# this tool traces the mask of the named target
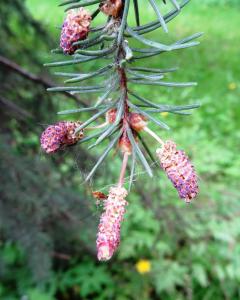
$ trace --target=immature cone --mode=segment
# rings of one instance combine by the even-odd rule
[[[128,153],[130,156],[132,152],[132,146],[130,141],[128,137],[126,132],[124,132],[120,138],[119,141],[119,148],[121,149],[122,153]]]
[[[71,10],[69,11],[65,20],[62,27],[60,42],[60,46],[66,54],[72,54],[80,47],[76,46],[71,45],[77,41],[86,39],[87,36],[89,32],[89,28],[91,19],[91,16],[89,12],[82,7],[77,10]]]
[[[122,187],[112,187],[109,192],[108,199],[103,200],[104,206],[104,211],[100,219],[100,223],[98,227],[97,242],[96,240],[97,250],[97,256],[100,261],[105,261],[110,259],[117,248],[120,242],[120,227],[123,220],[124,215],[125,211],[125,208],[128,203],[125,199],[127,195],[126,189]]]
[[[75,130],[79,125],[80,127],[81,122],[62,121],[55,124],[47,127],[42,134],[40,139],[41,147],[47,154],[53,153],[59,150],[62,146],[66,145],[70,145],[74,144],[83,137],[83,131],[81,131],[77,134],[76,135],[74,134]]]
[[[147,123],[146,119],[143,115],[136,113],[130,113],[129,120],[130,126],[136,131],[140,131],[144,129],[147,125]]]
[[[168,141],[164,144],[162,149],[157,149],[156,153],[160,161],[162,167],[178,192],[180,198],[184,199],[187,203],[197,196],[199,190],[198,189],[197,176],[195,172],[194,168],[188,158],[184,151],[176,149],[176,144],[172,141]]]
[[[119,17],[120,11],[121,13],[122,5],[122,0],[105,0],[100,6],[100,10],[104,13],[109,16],[113,16],[115,18]]]
[[[115,122],[116,118],[117,109],[113,108],[114,109],[109,109],[111,110],[107,111],[106,116],[106,121],[111,124]]]

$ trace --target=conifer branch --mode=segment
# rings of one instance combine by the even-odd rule
[[[53,153],[63,146],[67,146],[76,143],[83,143],[95,140],[87,149],[92,149],[109,139],[111,140],[85,180],[90,180],[111,151],[116,146],[122,153],[123,160],[120,172],[118,186],[112,189],[105,201],[105,209],[111,211],[114,199],[118,199],[122,205],[126,205],[125,197],[127,193],[123,186],[129,156],[133,156],[130,178],[130,187],[133,181],[135,166],[137,157],[147,173],[152,178],[153,172],[145,153],[153,160],[148,144],[143,140],[141,135],[143,131],[155,139],[159,144],[156,154],[162,167],[183,199],[188,202],[197,195],[198,189],[195,172],[184,152],[177,150],[174,142],[165,142],[152,130],[147,126],[148,122],[157,124],[162,129],[170,129],[160,118],[159,112],[169,112],[175,114],[187,115],[189,110],[197,108],[200,104],[177,105],[162,104],[150,101],[132,91],[128,85],[154,86],[166,88],[195,86],[196,82],[170,82],[165,80],[166,73],[178,71],[176,68],[159,69],[133,65],[133,63],[167,52],[193,47],[199,44],[196,40],[203,33],[198,33],[184,38],[172,44],[165,44],[158,40],[154,40],[144,37],[144,34],[151,32],[161,27],[167,34],[168,30],[167,24],[179,14],[190,0],[185,0],[180,3],[176,0],[162,1],[152,0],[144,1],[152,8],[156,15],[153,20],[145,24],[140,24],[140,9],[138,0],[68,0],[59,4],[66,7],[67,16],[61,30],[60,49],[54,50],[54,54],[62,52],[66,55],[62,60],[49,63],[45,66],[54,67],[69,66],[82,64],[82,68],[89,62],[101,63],[101,67],[88,73],[57,72],[56,75],[67,78],[64,83],[69,86],[54,87],[47,90],[54,92],[64,92],[73,95],[77,93],[100,95],[90,107],[71,109],[59,112],[60,115],[67,114],[82,114],[88,112],[93,114],[83,122],[60,122],[44,132],[42,140],[44,148]],[[106,240],[114,233],[106,233],[105,228],[98,237],[98,256],[100,260],[105,260],[110,258],[117,246],[118,238],[113,246],[109,241],[101,245],[102,234]],[[106,22],[96,27],[92,26],[92,19],[97,17],[101,12],[107,16]],[[131,26],[128,17],[131,6],[134,10],[136,26]],[[163,15],[161,5],[170,3],[171,9],[167,14]],[[116,215],[116,221],[120,225],[123,211],[119,209],[119,219]],[[95,125],[91,125],[104,116],[106,120],[102,123]],[[141,46],[137,48],[133,46],[135,41],[140,42]],[[83,82],[93,80],[94,84],[85,84]],[[93,12],[87,11],[84,7],[89,7]],[[95,132],[83,136],[91,130]],[[106,210],[105,215],[110,218]],[[70,60],[67,56],[71,56]]]
[[[119,146],[122,148],[129,148],[132,143],[125,138],[131,136],[135,141],[137,132],[131,122],[131,114],[136,114],[151,121],[165,129],[170,129],[165,123],[153,117],[151,113],[164,112],[169,112],[181,114],[190,114],[183,110],[198,108],[199,104],[178,106],[158,104],[150,101],[130,91],[127,83],[146,85],[152,85],[170,87],[185,87],[195,85],[195,82],[168,82],[164,80],[165,74],[178,70],[173,68],[163,70],[159,69],[142,67],[132,67],[132,63],[136,60],[161,54],[166,51],[173,51],[194,46],[199,43],[192,40],[201,36],[201,32],[180,40],[171,45],[166,45],[158,41],[149,40],[142,36],[145,33],[153,31],[161,27],[167,32],[166,24],[176,17],[190,0],[185,0],[179,3],[175,0],[170,1],[173,7],[171,11],[165,15],[161,14],[160,4],[153,0],[149,0],[150,5],[157,15],[157,20],[140,26],[139,4],[137,0],[72,0],[61,2],[60,6],[65,6],[68,16],[63,25],[61,40],[62,51],[75,57],[47,64],[45,65],[51,67],[77,64],[102,59],[111,61],[105,66],[88,74],[56,72],[56,75],[68,77],[65,84],[82,82],[97,78],[98,84],[101,78],[106,78],[105,82],[92,86],[81,85],[56,87],[47,90],[52,91],[69,93],[70,96],[76,93],[102,93],[93,108],[85,109],[72,109],[58,113],[61,114],[82,113],[86,111],[97,111],[92,117],[76,128],[76,134],[88,126],[111,109],[115,112],[114,121],[102,131],[97,140],[90,148],[94,147],[109,137],[117,130],[121,130],[122,134],[118,145],[122,145],[121,139],[125,139],[124,143],[129,145]],[[96,18],[100,11],[109,17],[104,25],[96,27],[90,27],[92,15]],[[128,24],[128,14],[131,1],[133,1],[133,5],[137,26],[132,28]],[[135,48],[128,43],[128,38],[137,40],[150,48]],[[73,22],[78,22],[79,29],[73,37],[70,32]],[[91,16],[83,7],[90,7],[99,4]],[[139,153],[139,146],[130,147],[129,152]],[[101,45],[105,40],[105,48],[100,50],[96,48]],[[142,105],[133,103],[134,98],[142,102]],[[86,136],[85,140],[89,140]]]

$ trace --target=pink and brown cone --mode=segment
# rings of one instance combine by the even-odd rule
[[[68,146],[74,144],[78,141],[83,138],[83,131],[81,131],[77,134],[75,136],[75,129],[81,125],[81,122],[62,121],[55,124],[47,127],[42,134],[40,139],[41,147],[45,152],[49,154],[58,151],[61,147],[66,146]]]
[[[62,27],[60,42],[60,47],[63,49],[64,53],[71,55],[80,47],[77,46],[73,46],[73,43],[82,40],[86,39],[87,36],[89,32],[89,29],[91,20],[91,16],[89,12],[85,9],[82,7],[74,11],[73,9],[69,11],[65,20]]]
[[[122,187],[112,187],[109,192],[108,199],[103,200],[104,204],[104,211],[100,219],[100,223],[98,227],[98,231],[96,244],[97,246],[97,256],[100,261],[105,261],[110,259],[116,250],[120,242],[120,231],[121,223],[123,219],[125,212],[125,208],[128,203],[125,199],[127,195],[127,190]]]
[[[195,172],[194,168],[184,151],[178,150],[176,144],[172,141],[167,141],[161,149],[157,149],[156,153],[160,161],[161,166],[163,170],[164,170],[178,192],[180,198],[184,199],[188,203],[194,198],[196,197],[199,191],[198,187],[197,176]]]

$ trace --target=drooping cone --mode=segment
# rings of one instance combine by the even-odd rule
[[[110,259],[117,248],[120,242],[120,227],[123,220],[124,215],[125,211],[125,208],[128,203],[125,199],[127,195],[127,190],[122,187],[112,187],[109,192],[108,198],[104,200],[104,211],[100,219],[100,223],[98,227],[97,242],[96,240],[97,250],[97,256],[100,261],[105,261]]]
[[[81,131],[76,135],[74,134],[75,130],[79,125],[80,127],[81,122],[62,121],[55,124],[47,127],[42,134],[40,139],[41,147],[47,154],[53,153],[57,151],[62,147],[66,145],[66,146],[74,144],[78,141],[83,137],[83,131]]]
[[[85,9],[82,7],[74,11],[73,9],[69,11],[65,20],[62,27],[60,42],[60,46],[66,54],[74,54],[74,53],[78,48],[77,46],[73,46],[72,44],[77,41],[86,39],[87,36],[89,32],[89,29],[91,20],[91,16],[89,12]]]
[[[100,10],[104,13],[109,16],[113,16],[115,18],[119,17],[120,11],[121,13],[122,5],[122,0],[105,0],[100,6]]]
[[[160,161],[160,164],[163,170],[164,170],[178,192],[180,198],[184,199],[188,203],[194,198],[196,197],[199,191],[198,187],[197,176],[195,172],[194,168],[184,151],[178,150],[176,144],[172,141],[167,141],[161,149],[157,149],[156,153]]]

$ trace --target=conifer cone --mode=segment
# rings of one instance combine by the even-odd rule
[[[97,254],[99,261],[105,261],[110,259],[117,248],[120,242],[120,227],[123,220],[126,205],[128,204],[126,200],[127,192],[125,188],[121,187],[112,187],[109,192],[108,199],[103,200],[104,204],[104,211],[100,219],[100,223],[98,227],[97,242],[96,240],[97,250],[98,254]]]
[[[91,16],[89,12],[85,9],[82,7],[74,11],[73,9],[69,11],[65,20],[62,27],[60,42],[60,46],[63,50],[65,54],[73,55],[72,54],[80,47],[76,46],[71,45],[77,41],[86,39],[87,36],[89,32],[90,23],[91,21]]]
[[[157,149],[156,153],[160,161],[161,166],[163,170],[164,170],[178,192],[180,198],[184,199],[187,203],[197,196],[198,192],[197,176],[195,172],[194,168],[191,163],[185,152],[181,150],[177,150],[176,144],[172,141],[168,141],[164,144],[162,149]]]
[[[63,121],[47,127],[42,134],[40,139],[41,147],[42,148],[44,152],[49,153],[48,154],[57,152],[60,148],[66,145],[67,146],[74,144],[78,141],[83,137],[83,131],[80,131],[76,136],[75,133],[75,129],[82,123],[80,122]]]

